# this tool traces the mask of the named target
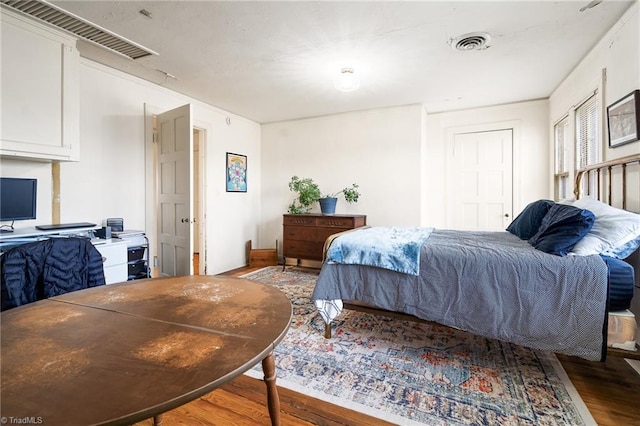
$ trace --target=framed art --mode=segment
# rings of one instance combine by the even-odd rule
[[[612,148],[639,140],[640,130],[640,90],[635,90],[607,107],[607,114],[609,138],[609,146]]]
[[[226,192],[247,192],[247,156],[243,155],[226,152]]]

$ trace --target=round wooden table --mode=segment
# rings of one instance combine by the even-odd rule
[[[262,362],[267,387],[269,408],[272,424],[279,424],[279,402],[275,382],[275,367],[272,351],[287,332],[293,314],[289,298],[274,287],[238,278],[205,276],[185,276],[142,280],[92,288],[60,296],[1,312],[1,413],[7,424],[26,418],[33,423],[57,425],[129,424],[158,415],[206,394]]]

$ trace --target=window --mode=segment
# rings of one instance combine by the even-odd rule
[[[555,151],[555,170],[554,177],[555,199],[560,200],[569,198],[571,195],[571,183],[569,165],[569,117],[567,116],[559,122],[555,124],[554,129]]]
[[[596,163],[600,161],[600,135],[601,121],[600,104],[597,89],[554,125],[554,144],[555,148],[554,157],[555,161],[554,174],[554,195],[556,200],[571,199],[573,195],[573,182],[577,170]],[[581,180],[582,193],[594,193],[597,184],[595,172],[591,172]]]
[[[599,145],[600,125],[599,105],[597,91],[576,108],[575,113],[576,159],[576,170],[599,162],[600,152]],[[586,193],[594,194],[597,183],[594,174],[596,172],[590,172],[582,184],[589,186],[584,188]]]

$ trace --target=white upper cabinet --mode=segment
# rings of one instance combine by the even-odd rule
[[[80,61],[75,38],[32,19],[2,8],[1,13],[1,103],[0,153],[4,158],[9,157],[44,160],[79,161],[79,73]]]

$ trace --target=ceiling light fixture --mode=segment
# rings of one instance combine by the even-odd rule
[[[360,80],[355,73],[353,68],[346,67],[341,69],[340,73],[334,81],[334,87],[338,90],[342,91],[347,92],[353,91],[359,88],[360,84]]]

